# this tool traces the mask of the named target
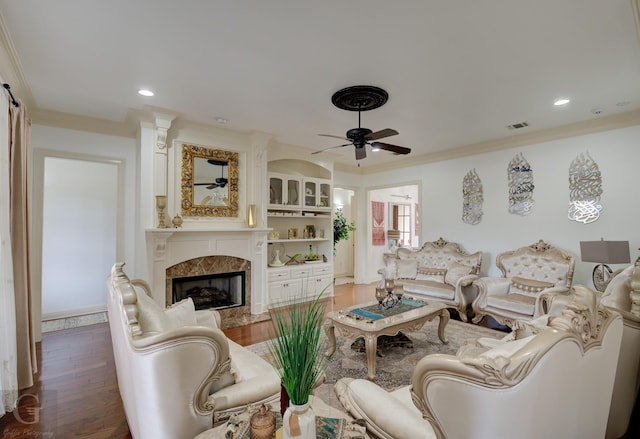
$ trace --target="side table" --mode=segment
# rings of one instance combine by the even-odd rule
[[[341,418],[353,422],[353,418],[347,413],[328,405],[319,398],[312,395],[310,397],[311,408],[317,416],[329,418]],[[203,432],[196,436],[194,439],[226,439],[227,423],[225,423]],[[353,429],[345,433],[340,439],[369,439],[369,436],[361,429]],[[250,417],[258,408],[250,405],[245,411],[240,414],[239,422],[249,422]],[[271,411],[279,411],[279,402],[270,405]],[[276,434],[276,438],[281,438],[281,433],[279,430]]]

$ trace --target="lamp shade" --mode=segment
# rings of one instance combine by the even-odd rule
[[[607,241],[601,240],[599,241],[580,241],[581,259],[584,262],[591,262],[609,264],[613,264],[630,263],[629,241]]]

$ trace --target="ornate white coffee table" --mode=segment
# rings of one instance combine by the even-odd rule
[[[444,334],[445,329],[450,317],[449,313],[444,304],[431,301],[427,303],[405,298],[402,307],[388,310],[378,310],[378,302],[371,302],[328,313],[324,325],[330,346],[324,356],[329,357],[335,352],[336,344],[335,330],[337,329],[340,334],[352,340],[362,337],[365,341],[365,347],[367,359],[368,378],[374,381],[376,373],[376,354],[378,337],[383,335],[394,336],[403,331],[409,332],[418,330],[427,322],[439,317],[438,335],[443,344],[449,343]]]

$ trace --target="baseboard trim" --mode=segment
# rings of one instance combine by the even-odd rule
[[[81,316],[90,314],[94,314],[108,311],[106,305],[100,305],[96,306],[59,311],[48,313],[43,313],[42,317],[42,321],[48,321]]]

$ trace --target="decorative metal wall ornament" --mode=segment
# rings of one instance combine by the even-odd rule
[[[509,212],[513,214],[524,215],[529,214],[534,204],[533,193],[535,186],[533,182],[533,173],[530,165],[520,152],[509,163],[508,168]]]
[[[598,166],[595,161],[591,158],[587,152],[579,155],[573,160],[569,168],[569,179],[570,199],[568,213],[569,220],[580,222],[584,224],[590,223],[597,220],[603,207],[599,202],[603,191],[601,173]]]
[[[463,180],[463,208],[462,219],[464,223],[475,225],[480,222],[483,214],[482,208],[483,202],[483,188],[481,180],[474,168],[466,174]]]

